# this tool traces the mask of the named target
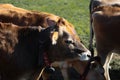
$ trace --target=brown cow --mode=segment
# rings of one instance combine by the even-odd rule
[[[47,45],[45,47],[45,51],[48,56],[48,58],[51,63],[55,61],[60,61],[76,59],[80,60],[82,55],[82,52],[84,52],[88,51],[81,43],[77,41],[70,43],[69,40],[70,39],[78,40],[80,38],[76,38],[75,34],[69,27],[67,28],[64,26],[63,25],[62,20],[64,19],[60,19],[56,25],[44,30],[41,32],[39,32],[40,27],[29,27],[31,28],[26,27],[22,27],[14,25],[11,23],[0,23],[0,62],[0,68],[1,80],[30,80],[28,79],[34,80],[35,78],[35,72],[39,67],[39,55],[42,55],[38,52],[42,50],[40,48],[39,50],[39,45],[41,42],[43,38],[45,42],[43,45]],[[44,37],[48,37],[46,38],[44,39]],[[58,35],[57,33],[58,31]],[[56,40],[57,38],[57,42]],[[62,48],[62,52],[61,50]]]
[[[4,12],[2,13],[4,14],[0,13],[0,21],[3,22],[8,22],[13,23],[17,25],[24,26],[41,26],[45,28],[51,26],[55,26],[57,24],[58,26],[56,30],[55,28],[55,34],[53,30],[53,34],[52,32],[51,35],[52,36],[54,37],[51,37],[52,43],[51,44],[53,45],[49,45],[49,47],[47,51],[46,52],[49,57],[50,62],[59,61],[73,58],[78,57],[78,59],[84,60],[88,60],[90,55],[90,53],[84,46],[80,41],[80,40],[75,31],[73,25],[72,25],[64,19],[59,17],[52,14],[45,13],[43,12],[38,12],[40,13],[36,12],[29,11],[19,8],[15,7],[9,4],[1,4],[0,7],[1,5],[0,11]]]
[[[79,50],[75,50],[78,51],[80,53],[82,52],[80,51],[82,48],[83,45],[81,44],[79,39],[74,29],[74,26],[68,22],[68,21],[64,19],[60,20],[60,17],[49,13],[41,12],[30,11],[20,8],[14,6],[10,4],[2,4],[0,5],[1,9],[0,7],[0,12],[3,12],[1,13],[0,14],[0,21],[3,22],[9,22],[13,23],[17,25],[24,26],[41,26],[45,28],[50,26],[54,26],[55,24],[59,22],[61,27],[58,31],[59,31],[60,35],[59,36],[63,35],[62,34],[66,36],[60,38],[60,40],[57,42],[61,43],[59,44],[60,46],[62,42],[64,46],[65,44],[66,46],[59,47],[60,51],[55,51],[58,50],[58,45],[55,46],[54,48],[55,48],[53,52],[55,52],[55,57],[56,55],[56,53],[60,52],[60,55],[57,55],[56,59],[58,60],[60,56],[64,58],[62,54],[61,56],[61,53],[66,53],[61,51],[64,51],[63,48],[68,46],[72,48],[75,46],[79,46],[79,48],[81,49]],[[98,80],[98,77],[99,77],[100,80],[104,80],[103,76],[100,74],[104,72],[102,71],[97,71],[102,68],[100,68],[96,70],[97,66],[100,66],[99,65],[99,64],[95,67],[93,68],[91,67],[90,71],[87,76],[86,80]],[[86,64],[88,61],[82,63],[77,61],[78,62],[74,61],[76,62],[73,61],[71,62],[67,61],[71,64],[70,65],[74,63],[73,67],[81,74],[83,74],[83,70],[85,69]],[[85,60],[85,57],[87,61],[88,58],[86,57],[87,55],[88,53],[89,55],[89,51],[84,47],[84,48],[87,53],[80,58],[81,60]],[[63,40],[66,40],[61,42],[58,42],[65,37],[67,38]],[[67,30],[67,34],[68,34],[70,35],[65,35]],[[56,42],[57,41],[52,42],[55,44]],[[63,62],[60,62],[62,61],[58,62],[59,64]],[[81,64],[84,64],[84,67],[83,65],[81,66]],[[98,75],[98,76],[95,76],[95,74]],[[82,46],[80,46],[79,45],[79,44],[82,45]],[[66,37],[69,36],[72,36],[70,37]],[[63,33],[61,32],[65,32],[65,33]],[[74,44],[73,42],[75,42],[75,44]],[[66,75],[65,73],[64,77]],[[95,78],[93,77],[94,75],[95,77]],[[80,65],[81,67],[79,68]],[[65,79],[66,80],[69,78]],[[72,54],[71,56],[73,56]],[[62,66],[64,66],[63,64]],[[78,44],[78,45],[77,45],[76,44]]]
[[[110,61],[112,57],[112,53],[120,53],[120,40],[119,36],[120,32],[119,29],[120,31],[120,0],[91,0],[90,8],[91,20],[91,33],[92,31],[93,30],[95,34],[96,44],[97,51],[99,56],[101,57],[102,63],[104,66],[106,79],[109,80],[110,80],[109,75],[109,69],[108,71]],[[91,35],[91,37],[90,50],[92,47],[92,41],[93,35]]]
[[[66,39],[66,43],[71,44],[71,43],[73,44],[75,42],[79,42],[81,46],[82,44],[80,42],[79,36],[77,35],[73,25],[66,20],[60,17],[49,13],[41,12],[30,11],[20,8],[14,6],[10,4],[0,4],[0,12],[3,12],[1,13],[0,14],[0,22],[12,23],[16,25],[23,26],[41,26],[45,28],[47,27],[57,25],[55,24],[60,23],[60,26],[62,26],[59,31],[60,31],[59,35],[65,34],[67,34],[63,32],[69,31],[67,33],[71,36],[73,37],[69,37],[67,41]],[[81,57],[81,60],[84,59],[82,60],[86,59],[90,59],[86,56],[89,55],[89,56],[91,55],[89,51],[87,50],[85,54],[83,54],[85,55]],[[55,44],[55,42],[52,43]],[[82,46],[81,49],[82,51]],[[79,46],[78,44],[77,46]],[[71,46],[72,48],[72,45]]]
[[[15,24],[21,26],[41,26],[45,28],[50,26],[54,26],[61,18],[61,17],[48,13],[42,12],[29,11],[21,8],[16,7],[10,4],[0,4],[0,12],[3,12],[1,13],[0,14],[0,22],[7,22]],[[62,18],[63,20],[61,22],[62,25],[61,26],[67,27],[63,30],[65,30],[69,31],[72,36],[74,36],[74,39],[79,42],[80,40],[78,36],[77,34],[76,36],[76,31],[74,30],[74,26],[66,20]],[[75,40],[71,40],[69,37],[70,40],[67,42],[70,43],[74,41]],[[86,53],[86,55],[91,55],[89,51]],[[86,57],[86,60],[88,58],[84,55],[84,56],[83,58],[85,59],[84,57]]]

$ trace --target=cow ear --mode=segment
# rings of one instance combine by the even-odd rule
[[[57,30],[58,26],[57,28],[56,23],[55,21],[48,18],[47,21],[48,26],[53,27],[54,28],[52,32],[51,30],[51,34],[50,38],[51,36],[52,45],[55,45],[57,43],[58,35],[58,28]]]
[[[49,17],[47,20],[48,27],[49,26],[55,26],[56,24],[56,22],[55,21],[50,19]]]
[[[60,27],[65,25],[65,22],[63,18],[60,18],[57,23],[56,22],[54,29],[55,27],[55,31],[53,31],[51,35],[52,43],[54,46],[56,44],[59,36],[60,35],[64,34],[63,33],[62,29]],[[54,23],[52,22],[51,22],[52,24]]]
[[[62,18],[60,18],[57,23],[57,27],[58,25],[59,27],[65,25],[65,20]]]
[[[58,22],[53,21],[49,19],[48,20],[48,25],[50,26],[54,26],[54,30],[55,29],[51,34],[51,37],[52,45],[55,45],[57,42],[59,35],[62,35],[63,33],[62,28],[61,27],[65,25],[65,22],[63,18],[60,18],[58,21]]]

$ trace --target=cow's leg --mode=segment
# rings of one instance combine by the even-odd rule
[[[92,26],[92,21],[90,24],[90,35],[89,48],[90,52],[91,50],[92,56],[94,56],[94,52],[93,45],[93,40],[94,34]]]
[[[94,55],[93,42],[94,34],[93,27],[92,22],[93,24],[92,11],[93,11],[95,7],[99,6],[101,4],[101,0],[91,0],[89,6],[90,20],[90,35],[89,48],[90,52],[91,51],[93,57]]]
[[[94,9],[95,8],[101,4],[101,0],[91,0],[89,6],[90,20],[90,38],[89,45],[89,49],[91,52],[94,57],[94,55],[93,42],[94,34],[93,27],[92,22],[93,24],[92,12]]]
[[[111,53],[109,53],[106,59],[104,66],[106,79],[109,80],[110,80],[109,71],[109,64],[112,58],[113,54]]]
[[[90,19],[90,38],[89,45],[89,49],[91,52],[93,57],[94,53],[93,55],[94,52],[93,45],[93,40],[94,34],[92,24],[93,21],[91,15],[92,5],[92,1],[94,0],[91,0],[89,6]]]
[[[106,79],[106,80],[110,80],[109,73],[109,64],[112,57],[112,53],[110,53],[110,51],[111,49],[105,46],[99,46],[101,47],[97,47],[98,55],[99,56],[101,57],[101,62],[105,70],[105,74],[104,72]]]

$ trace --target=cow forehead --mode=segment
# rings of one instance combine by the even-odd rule
[[[74,26],[70,24],[67,24],[69,25],[63,26],[63,30],[67,33],[73,38],[78,41],[80,41],[80,39],[75,30]]]

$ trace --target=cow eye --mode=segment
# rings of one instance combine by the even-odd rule
[[[79,41],[82,43],[83,43],[83,41]]]
[[[74,42],[71,40],[65,40],[65,43],[68,44],[72,44]]]

